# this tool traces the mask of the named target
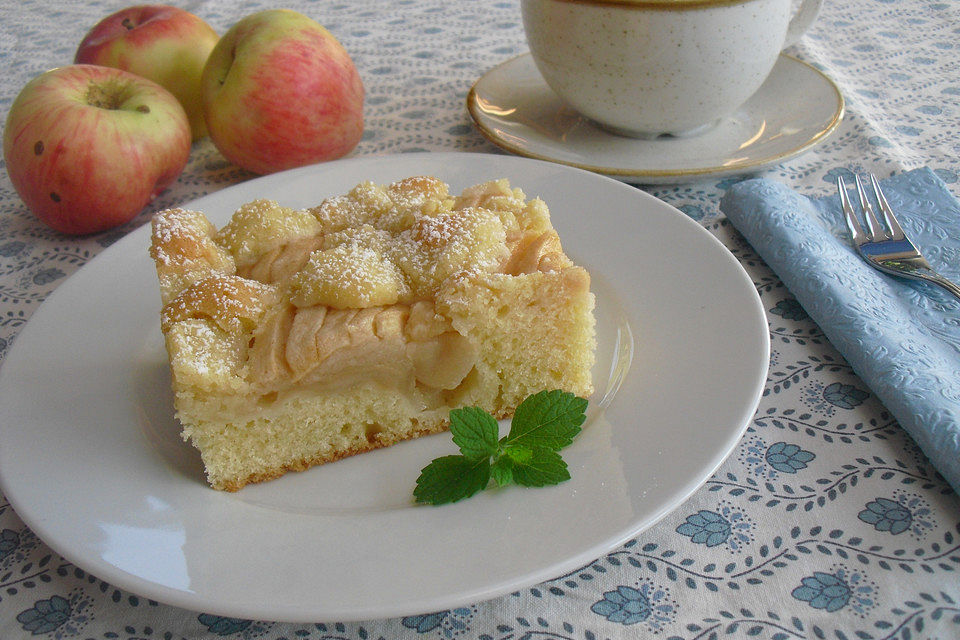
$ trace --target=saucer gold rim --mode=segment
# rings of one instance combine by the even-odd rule
[[[794,56],[782,53],[780,57],[801,65],[811,71],[830,87],[836,101],[836,106],[832,115],[819,130],[806,137],[802,143],[783,152],[713,166],[679,169],[634,169],[572,161],[558,158],[515,144],[489,127],[482,109],[478,85],[486,78],[520,59],[532,56],[528,51],[504,61],[489,70],[474,82],[467,94],[466,107],[478,131],[489,141],[500,148],[516,155],[560,164],[620,178],[653,179],[661,180],[730,175],[749,172],[754,169],[774,165],[799,155],[821,142],[838,128],[845,114],[845,99],[836,83],[813,65]],[[643,145],[645,141],[638,139],[635,143]],[[605,132],[601,135],[615,135]]]

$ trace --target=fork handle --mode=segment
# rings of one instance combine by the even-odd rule
[[[940,286],[949,292],[959,300],[960,300],[960,286],[945,278],[936,273],[918,273],[917,275],[930,282]]]

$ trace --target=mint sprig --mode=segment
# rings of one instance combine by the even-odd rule
[[[557,451],[569,445],[580,431],[588,401],[560,389],[533,394],[520,403],[515,411],[508,434],[500,439],[497,421],[483,409],[472,407],[451,410],[450,415],[450,431],[462,454],[444,456],[434,460],[421,471],[413,494],[417,502],[438,505],[470,497],[493,483],[500,487],[512,484],[535,487],[557,484],[571,478],[567,466]]]

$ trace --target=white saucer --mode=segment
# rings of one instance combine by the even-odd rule
[[[742,108],[702,134],[686,137],[665,137],[649,140],[622,137],[606,131],[572,109],[547,86],[536,67],[530,53],[506,61],[485,74],[472,87],[467,98],[467,108],[482,133],[493,143],[513,153],[590,170],[631,182],[652,184],[681,182],[700,178],[746,173],[783,162],[822,141],[837,128],[844,114],[844,100],[838,88],[831,80],[809,64],[782,54],[766,82]]]

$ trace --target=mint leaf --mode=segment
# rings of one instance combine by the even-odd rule
[[[571,478],[566,464],[558,453],[548,448],[539,447],[532,450],[533,456],[523,464],[514,460],[512,472],[513,481],[519,485],[531,487],[540,487],[548,485],[558,484]]]
[[[502,452],[503,456],[521,464],[528,462],[533,457],[533,451],[528,447],[522,445],[512,444],[505,447]]]
[[[587,401],[570,393],[557,390],[541,392],[530,396],[517,407],[508,436],[498,440],[499,430],[497,421],[485,411],[474,406],[450,411],[451,430],[454,442],[460,449],[463,455],[449,455],[435,459],[422,470],[413,493],[417,502],[438,505],[467,498],[484,489],[493,481],[499,487],[513,484],[536,487],[560,483],[571,478],[567,466],[557,451],[571,443],[584,421]]]
[[[453,435],[453,442],[458,446],[465,457],[472,460],[488,459],[496,454],[498,450],[499,427],[497,421],[488,413],[479,407],[466,407],[450,411],[450,430]]]
[[[558,390],[540,392],[526,398],[516,409],[509,434],[500,442],[505,446],[517,444],[532,448],[543,447],[556,451],[570,444],[580,430],[580,425],[584,422],[587,400],[578,397],[571,393]]]
[[[499,488],[514,483],[513,476],[513,462],[508,456],[501,456],[491,465],[491,477]]]
[[[485,488],[489,482],[491,469],[489,459],[471,460],[461,455],[448,455],[434,460],[421,471],[414,493],[417,502],[437,505],[460,500],[471,496]]]

